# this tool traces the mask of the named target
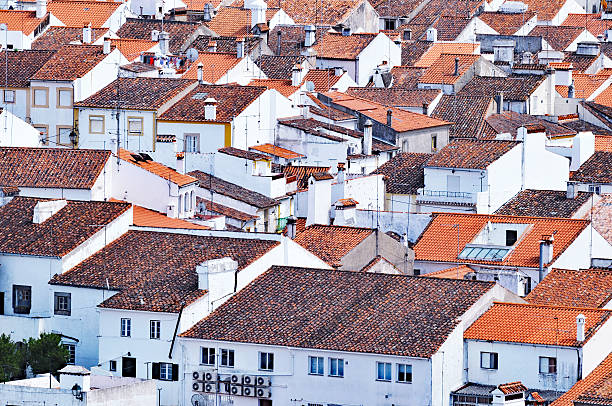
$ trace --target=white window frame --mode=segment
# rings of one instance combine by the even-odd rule
[[[557,369],[558,365],[557,362],[557,358],[555,357],[540,356],[539,359],[539,373],[541,374],[552,375],[557,373]],[[551,371],[551,360],[554,360],[554,371]],[[544,360],[545,362],[546,365],[544,365]]]
[[[408,364],[398,363],[396,365],[397,376],[396,374],[397,378],[396,382],[401,383],[412,383],[413,376],[412,373],[412,364]],[[403,378],[402,379],[401,374],[403,374]]]
[[[40,87],[33,87],[32,90],[33,93],[32,98],[32,107],[37,108],[48,108],[49,106],[49,90],[48,88]],[[42,101],[37,99],[37,94],[41,94],[41,91],[44,96],[45,102],[44,100],[44,104],[38,102]]]
[[[344,377],[344,359],[340,358],[334,358],[330,357],[329,360],[329,369],[328,376],[333,377]]]
[[[104,134],[105,132],[105,117],[102,115],[89,115],[88,120],[89,118],[89,132],[92,134]],[[94,131],[94,127],[91,124],[95,122],[97,122],[101,123],[101,127],[100,131]]]
[[[57,88],[57,94],[56,107],[59,108],[72,108],[73,104],[73,93],[71,88]],[[62,104],[62,93],[68,93],[68,104]]]
[[[76,361],[76,344],[70,343],[62,343],[62,346],[67,349],[69,353],[69,357],[67,361],[67,364],[71,365],[75,365]]]
[[[270,352],[259,352],[259,364],[258,366],[260,371],[273,371],[274,369],[274,353]]]
[[[376,364],[376,380],[378,381],[387,382],[391,382],[392,378],[392,364],[387,362],[377,361]],[[383,375],[382,378],[379,372],[380,372],[380,368],[381,364],[383,367]]]
[[[12,104],[16,102],[16,91],[14,90],[7,89],[3,91],[3,99],[4,103],[8,104]],[[7,98],[7,95],[12,95],[12,97],[11,98]]]
[[[313,356],[309,356],[308,359],[308,363],[309,375],[323,376],[324,374],[324,357]]]
[[[168,381],[172,381],[173,379],[172,373],[173,365],[174,364],[168,363],[160,363],[159,366],[160,370],[159,379],[161,380]]]
[[[121,318],[120,331],[121,338],[122,337],[131,337],[131,319],[129,318]]]
[[[235,366],[235,351],[232,349],[221,349],[219,350],[220,356],[219,364],[221,367],[232,368]],[[225,356],[225,360],[224,362],[224,358]]]
[[[159,340],[161,335],[161,321],[159,320],[150,320],[150,339],[155,339]]]
[[[133,117],[129,116],[128,118],[127,116],[127,125],[128,135],[131,136],[142,136],[143,134],[143,117]],[[140,127],[138,131],[133,131],[132,128],[132,123],[139,123],[139,127]]]
[[[201,152],[200,151],[200,134],[198,133],[185,133],[184,136],[184,152],[197,153]]]
[[[209,365],[213,366],[215,365],[215,361],[216,349],[213,347],[200,347],[201,349],[200,354],[201,352],[200,363],[202,365]],[[212,358],[212,363],[211,361]]]

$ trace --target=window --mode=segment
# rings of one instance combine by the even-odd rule
[[[414,269],[413,271],[413,275],[416,276],[422,275],[421,274],[421,270],[419,269]]]
[[[15,103],[15,91],[13,90],[4,90],[4,95],[3,99],[5,103]]]
[[[143,132],[143,118],[129,117],[128,118],[128,135],[133,136],[141,136]]]
[[[510,249],[499,248],[497,247],[479,246],[471,245],[467,245],[461,252],[459,256],[460,259],[476,259],[481,260],[502,261],[510,251]]]
[[[221,358],[220,362],[220,366],[227,367],[234,367],[234,350],[224,349],[220,349]]]
[[[309,374],[314,375],[323,375],[324,373],[324,359],[323,357],[319,357],[309,356]]]
[[[130,337],[131,335],[131,319],[127,318],[122,318],[121,321],[121,336],[124,337]]]
[[[190,204],[189,197],[189,193],[185,193],[184,196],[184,208],[186,212],[190,210]]]
[[[480,364],[481,368],[486,369],[498,369],[498,355],[497,353],[489,352],[481,352],[480,355]]]
[[[506,246],[513,246],[516,242],[518,238],[518,234],[517,230],[506,230]]]
[[[14,313],[19,314],[29,314],[31,307],[31,286],[13,285],[13,305]]]
[[[48,127],[43,125],[34,125],[34,128],[38,131],[40,132],[40,139],[42,144],[47,145],[49,140],[48,137]]]
[[[33,107],[49,107],[48,98],[48,89],[46,88],[32,88],[33,90]]]
[[[161,380],[165,380],[169,381],[173,380],[172,368],[173,364],[169,363],[161,363],[159,364],[160,368],[159,379]]]
[[[396,21],[393,19],[385,19],[384,22],[384,29],[387,30],[395,30],[396,28]]]
[[[62,346],[68,350],[69,356],[67,362],[67,364],[74,365],[75,363],[76,344],[62,344]]]
[[[116,372],[117,370],[117,362],[116,360],[113,360],[109,361],[109,370],[112,372]]]
[[[404,140],[402,143],[402,152],[409,152],[409,144],[407,140]]]
[[[543,374],[556,374],[557,370],[557,366],[556,359],[555,357],[540,357],[539,360],[539,372]]]
[[[57,106],[55,107],[62,108],[71,108],[72,106],[72,89],[68,88],[58,88],[57,91]]]
[[[67,293],[55,292],[54,295],[54,314],[59,315],[66,315],[71,316],[71,294]]]
[[[412,381],[412,365],[408,364],[397,364],[397,382],[404,383],[411,383]]]
[[[377,380],[382,381],[391,381],[391,363],[379,362],[377,362]]]
[[[186,152],[190,152],[199,153],[200,151],[200,135],[198,134],[185,134],[184,144],[184,151]]]
[[[431,148],[432,152],[438,151],[437,150],[437,135],[432,135],[431,138]]]
[[[125,377],[131,377],[135,378],[136,376],[136,358],[130,357],[122,357],[122,376]]]
[[[329,358],[329,376],[342,377],[344,376],[344,361],[343,359],[335,358]]]
[[[89,132],[95,134],[104,134],[105,130],[105,127],[104,116],[94,115],[90,115],[89,118]]]
[[[60,145],[72,146],[70,145],[72,145],[70,138],[70,134],[72,131],[72,127],[66,126],[57,126],[56,129],[56,143]]]
[[[151,320],[150,323],[150,339],[160,339],[161,321],[159,320]]]
[[[269,371],[273,371],[274,367],[274,353],[260,352],[259,355],[259,369],[262,370]]]
[[[588,188],[589,193],[601,194],[601,186],[599,185],[589,185],[589,190]]]
[[[201,347],[201,364],[208,365],[215,365],[215,348],[205,347]]]

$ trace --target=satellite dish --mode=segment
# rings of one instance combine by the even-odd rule
[[[191,402],[193,406],[207,406],[207,399],[201,394],[194,394],[191,398]]]
[[[312,81],[308,81],[304,84],[306,85],[306,90],[309,92],[313,92],[315,88],[315,86],[313,82]]]
[[[186,55],[189,61],[193,63],[194,62],[198,59],[199,55],[198,51],[194,48],[189,48],[186,53]]]

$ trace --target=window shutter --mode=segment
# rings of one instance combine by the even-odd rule
[[[70,316],[71,314],[71,294],[68,294],[67,297],[67,315]]]
[[[172,380],[174,381],[178,381],[179,373],[179,365],[177,364],[172,364]]]
[[[160,379],[160,363],[152,363],[152,379]]]

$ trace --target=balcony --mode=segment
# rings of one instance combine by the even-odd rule
[[[477,202],[478,193],[446,191],[432,190],[421,189],[423,188],[417,190],[417,203],[428,203],[450,205],[475,206]]]

